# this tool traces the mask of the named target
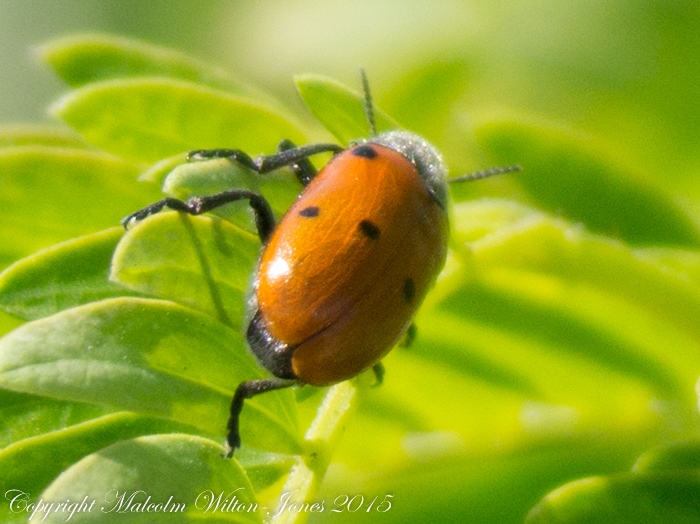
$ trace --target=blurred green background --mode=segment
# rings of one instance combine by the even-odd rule
[[[65,89],[57,78],[31,58],[31,47],[54,37],[77,32],[104,31],[140,38],[184,51],[234,71],[237,76],[273,92],[287,102],[301,108],[289,78],[304,71],[328,75],[355,86],[358,65],[367,68],[378,102],[390,111],[401,108],[395,119],[439,142],[454,173],[484,167],[487,161],[464,142],[464,130],[498,113],[548,119],[600,144],[641,179],[656,179],[668,188],[674,199],[698,222],[700,216],[695,171],[698,161],[696,142],[700,117],[697,89],[700,84],[700,38],[696,37],[700,9],[694,0],[526,1],[337,1],[317,0],[288,2],[151,0],[89,1],[1,0],[0,11],[0,122],[43,120],[46,105]],[[434,98],[404,102],[427,81],[435,83]],[[400,91],[403,100],[391,95]]]
[[[699,301],[700,151],[697,144],[700,121],[700,3],[692,0],[390,1],[169,1],[0,0],[0,122],[45,121],[45,107],[68,89],[31,56],[30,47],[62,35],[93,31],[119,34],[178,49],[232,71],[237,78],[277,95],[307,124],[313,123],[293,87],[292,75],[309,72],[324,74],[355,87],[360,64],[368,71],[377,104],[402,125],[428,137],[442,150],[453,174],[485,168],[494,163],[523,163],[522,179],[493,180],[482,186],[455,188],[458,199],[479,195],[504,196],[569,220],[568,224],[514,238],[501,254],[497,241],[475,249],[475,281],[450,277],[419,318],[419,340],[416,352],[389,356],[387,385],[379,396],[366,395],[320,495],[329,499],[350,489],[372,495],[394,493],[397,505],[381,518],[386,521],[520,522],[529,508],[554,487],[579,477],[629,471],[636,457],[655,444],[698,434],[693,386],[700,369]],[[457,242],[464,244],[481,238],[476,216],[498,213],[509,226],[530,212],[507,206],[458,212]],[[471,249],[464,249],[460,263],[470,264]],[[551,244],[541,239],[545,234],[563,241]],[[317,125],[315,138],[329,139]]]
[[[325,0],[288,2],[151,0],[89,1],[3,0],[0,4],[0,121],[42,120],[45,106],[63,89],[59,81],[27,55],[31,46],[57,36],[84,31],[104,31],[141,38],[192,53],[203,59],[229,68],[242,78],[272,90],[287,101],[296,101],[289,77],[305,71],[326,74],[354,86],[357,66],[363,65],[369,73],[379,103],[425,69],[450,81],[441,84],[434,96],[453,98],[451,125],[469,125],[469,120],[494,111],[516,112],[549,118],[600,140],[647,176],[672,173],[664,183],[682,189],[693,182],[697,156],[696,139],[700,114],[698,98],[700,46],[696,31],[700,16],[698,5],[693,0],[525,1],[329,1]],[[429,125],[431,100],[416,100],[415,114],[394,115],[406,126]],[[682,190],[676,196],[697,215],[697,202]],[[447,156],[454,169],[477,161]]]

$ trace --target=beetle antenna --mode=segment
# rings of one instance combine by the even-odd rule
[[[371,136],[377,136],[373,104],[368,79],[364,70],[364,68],[360,67],[359,72],[361,77],[364,97],[364,111],[368,123]]]
[[[521,171],[522,167],[518,165],[513,165],[509,166],[505,166],[497,167],[464,175],[454,178],[448,180],[449,183],[461,182],[478,180],[501,174],[513,172]]]

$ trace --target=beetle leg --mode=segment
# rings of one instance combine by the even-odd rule
[[[227,438],[228,450],[224,458],[230,458],[241,443],[239,431],[239,420],[241,411],[245,400],[262,393],[278,389],[289,387],[297,383],[297,381],[292,379],[268,378],[243,382],[237,387],[231,403],[230,412],[230,416],[227,427],[229,431]]]
[[[233,189],[210,195],[193,197],[185,201],[167,197],[127,216],[120,221],[125,228],[133,221],[139,221],[166,208],[187,213],[193,215],[198,215],[234,201],[247,199],[255,215],[256,227],[260,238],[263,243],[267,241],[275,227],[274,215],[268,202],[262,195],[245,189]]]
[[[374,372],[375,378],[376,380],[372,387],[377,387],[382,385],[385,372],[385,368],[381,362],[379,362],[372,367],[372,371]]]
[[[296,147],[291,141],[284,140],[278,145],[277,152],[271,155],[260,155],[254,159],[249,155],[240,150],[232,149],[197,150],[189,152],[187,156],[188,160],[203,160],[219,158],[227,158],[240,164],[260,174],[264,174],[285,166],[291,166],[301,183],[305,186],[314,176],[307,176],[315,171],[309,161],[307,157],[326,152],[336,154],[344,150],[340,145],[325,143],[310,144]]]
[[[292,170],[299,181],[304,187],[316,176],[317,171],[307,156],[293,163],[289,166]],[[284,139],[279,142],[277,149],[278,153],[295,149],[297,146],[288,139]]]
[[[200,160],[226,158],[260,174],[264,174],[284,166],[290,166],[299,181],[305,186],[316,176],[316,170],[309,160],[309,156],[325,152],[339,153],[343,148],[335,144],[318,143],[298,147],[288,140],[282,140],[278,145],[276,153],[271,155],[261,155],[254,159],[244,152],[236,149],[191,150],[187,155],[188,160]],[[265,243],[275,227],[274,216],[268,203],[262,195],[243,189],[232,189],[207,196],[192,197],[186,201],[167,197],[127,216],[120,221],[125,228],[133,221],[139,221],[166,208],[197,215],[234,201],[248,199],[251,207],[255,213],[256,225],[261,241]]]
[[[189,151],[186,155],[188,161],[212,160],[213,159],[226,158],[254,171],[259,171],[259,167],[251,156],[241,150],[235,149],[213,149],[209,150],[197,150]]]
[[[415,323],[411,323],[402,336],[398,343],[398,346],[404,348],[409,348],[413,343],[416,337],[417,333],[417,327]]]

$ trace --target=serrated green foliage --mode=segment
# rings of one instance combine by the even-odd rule
[[[155,195],[144,184],[138,185],[135,180],[138,171],[134,166],[105,153],[37,145],[0,149],[0,220],[5,237],[13,241],[0,244],[0,267],[49,245],[116,225],[127,210],[141,207]]]
[[[255,259],[259,250],[259,242],[251,235],[217,218],[185,216],[174,213],[161,213],[133,226],[125,235],[114,254],[110,279],[131,289],[149,295],[172,300],[204,312],[239,331],[242,324],[244,294],[248,286]]]
[[[131,294],[122,287],[107,281],[112,254],[119,240],[124,233],[122,227],[114,227],[105,231],[65,242],[40,251],[16,263],[0,274],[0,308],[25,320],[32,320],[44,317],[72,307],[107,298]]]
[[[223,435],[233,387],[242,381],[261,376],[260,370],[244,350],[242,338],[234,331],[206,316],[168,302],[133,298],[121,298],[102,301],[71,309],[24,325],[0,339],[0,386],[16,391],[49,396],[61,399],[109,405],[139,413],[164,417],[199,427],[215,435]],[[292,392],[282,391],[266,395],[249,403],[246,411],[251,412],[242,422],[242,430],[256,436],[260,448],[287,451],[297,451]]]
[[[517,181],[537,205],[550,212],[559,214],[571,220],[583,222],[589,230],[623,240],[634,245],[660,245],[698,248],[700,244],[700,233],[697,227],[672,199],[665,188],[656,185],[622,165],[617,165],[612,157],[603,155],[593,146],[580,139],[555,131],[516,122],[500,122],[483,126],[476,131],[479,141],[489,152],[492,162],[496,165],[522,164],[524,172],[517,175]]]
[[[70,36],[52,41],[38,48],[39,56],[67,83],[73,87],[79,87],[90,83],[113,78],[148,77],[165,77],[193,82],[241,94],[259,94],[255,89],[235,80],[232,76],[222,69],[212,66],[170,49],[134,40],[106,34],[88,34]]]
[[[142,162],[154,162],[183,151],[234,146],[254,154],[274,150],[281,137],[286,137],[294,141],[304,142],[303,135],[295,124],[264,103],[193,83],[153,77],[149,78],[117,79],[94,82],[71,92],[54,104],[51,113],[60,118],[80,132],[88,142],[131,161]]]
[[[221,460],[222,447],[211,441],[189,435],[174,434],[142,437],[117,443],[86,457],[63,472],[41,495],[42,500],[82,500],[85,496],[98,502],[94,512],[75,513],[72,519],[78,522],[114,522],[125,517],[131,522],[164,522],[173,523],[197,521],[252,523],[262,522],[258,511],[226,512],[221,508],[215,510],[217,497],[222,493],[221,502],[235,495],[238,502],[248,507],[254,503],[253,489],[236,460]],[[64,513],[36,513],[45,522],[63,522]],[[161,510],[147,511],[147,502],[161,505]],[[132,494],[136,494],[129,506],[128,501]]]
[[[332,79],[318,75],[306,74],[295,76],[294,80],[300,95],[311,112],[341,144],[347,144],[352,140],[369,136],[370,132],[364,110],[364,100],[362,94],[352,90]],[[400,128],[385,113],[375,107],[374,109],[377,131],[381,132]]]

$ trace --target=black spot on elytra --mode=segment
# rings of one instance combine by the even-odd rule
[[[377,240],[380,235],[380,230],[377,225],[368,220],[362,220],[359,224],[359,228],[362,233],[369,238],[373,240]]]
[[[320,211],[319,207],[315,206],[310,206],[303,209],[299,212],[299,215],[304,217],[311,218],[316,217],[319,215]]]
[[[369,145],[365,144],[366,145],[361,145],[355,148],[352,152],[353,155],[369,159],[373,159],[378,155],[374,148]]]
[[[415,286],[414,282],[412,278],[407,278],[404,282],[403,290],[404,298],[407,303],[411,303],[415,297]]]

